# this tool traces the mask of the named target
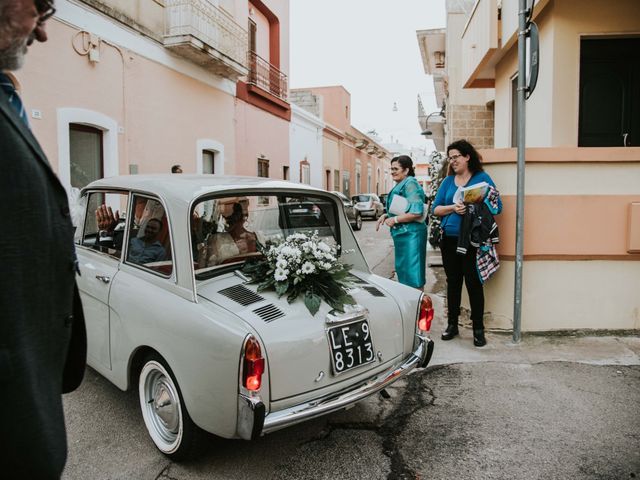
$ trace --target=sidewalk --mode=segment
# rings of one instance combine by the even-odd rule
[[[446,326],[446,320],[444,316],[444,309],[446,294],[446,282],[440,258],[439,252],[429,249],[427,264],[427,284],[424,290],[431,295],[435,310],[435,317],[432,325],[431,336],[435,343],[435,349],[430,365],[441,365],[461,363],[490,362],[535,364],[543,362],[560,361],[573,362],[597,365],[640,365],[640,336],[588,335],[590,334],[555,335],[531,334],[523,333],[519,344],[512,343],[512,333],[500,333],[486,332],[487,343],[485,347],[480,348],[473,346],[472,331],[469,326],[461,326],[459,336],[449,341],[443,341],[439,338]],[[393,247],[386,259],[388,266],[379,265],[376,271],[393,271]]]

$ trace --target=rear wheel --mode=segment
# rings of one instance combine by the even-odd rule
[[[202,431],[193,423],[186,409],[177,383],[171,370],[164,360],[159,355],[151,355],[145,360],[139,376],[139,400],[144,421],[150,436],[158,449],[169,458],[176,461],[186,459],[197,453],[197,446],[202,435]]]
[[[361,213],[356,213],[355,220],[355,222],[353,228],[354,231],[358,231],[361,230],[362,226],[362,218],[360,214]]]

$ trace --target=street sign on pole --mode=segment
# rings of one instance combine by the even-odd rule
[[[533,22],[529,22],[527,30],[526,42],[527,48],[527,82],[526,99],[530,99],[529,98],[535,89],[538,77],[539,61],[539,34],[537,24]]]

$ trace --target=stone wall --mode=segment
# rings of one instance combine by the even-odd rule
[[[289,96],[289,101],[318,117],[322,118],[322,100],[320,96],[312,94],[310,90],[296,89],[291,89]]]
[[[494,110],[493,105],[447,105],[447,116],[448,138],[449,143],[459,139],[465,139],[472,143],[478,149],[490,149],[494,147]]]

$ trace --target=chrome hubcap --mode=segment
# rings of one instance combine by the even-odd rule
[[[148,430],[154,442],[160,450],[166,453],[171,453],[179,447],[182,436],[182,418],[180,400],[176,386],[169,374],[159,362],[149,361],[141,371],[139,390],[143,416]]]
[[[176,403],[170,385],[167,384],[165,377],[162,377],[155,385],[152,402],[154,411],[159,420],[163,424],[164,428],[174,433],[177,432],[179,418],[176,409]]]

